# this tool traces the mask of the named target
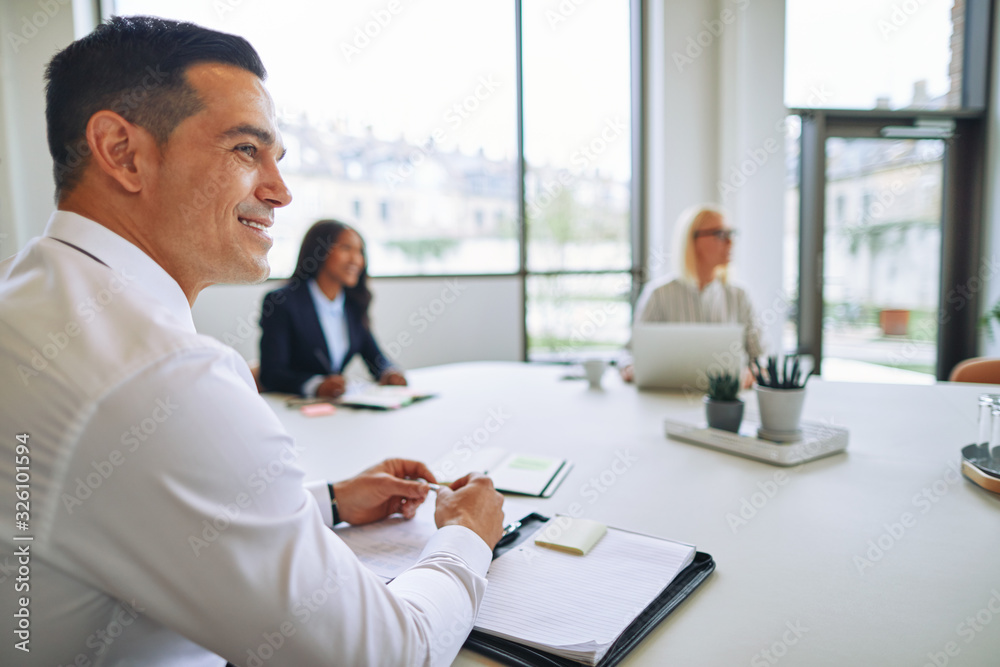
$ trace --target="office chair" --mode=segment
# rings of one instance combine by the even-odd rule
[[[962,361],[954,367],[949,376],[949,381],[988,384],[1000,384],[1000,358],[977,357]]]

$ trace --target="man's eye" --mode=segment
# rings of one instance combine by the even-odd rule
[[[242,152],[250,157],[255,157],[257,152],[257,148],[255,146],[247,144],[248,145],[241,145],[236,148],[236,150]]]

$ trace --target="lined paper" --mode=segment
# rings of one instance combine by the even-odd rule
[[[595,664],[622,632],[694,557],[696,547],[610,528],[606,535],[587,556],[579,556],[537,547],[530,542],[510,551],[493,562],[487,576],[489,583],[476,623],[476,629],[544,649],[563,656]]]
[[[437,529],[434,519],[435,499],[432,493],[418,509],[414,518],[409,520],[397,516],[367,525],[338,527],[334,529],[337,534],[351,549],[362,563],[385,580],[390,581],[416,563],[424,547]],[[526,503],[506,498],[503,507],[505,526],[532,513],[532,507]]]
[[[608,527],[606,535],[585,557],[538,547],[529,539],[493,561],[487,575],[488,585],[475,625],[478,630],[594,666],[619,636],[695,556],[694,546]],[[411,521],[395,518],[364,526],[351,526],[335,529],[362,562],[388,582],[414,564],[436,528],[433,520],[434,502],[425,502]],[[533,509],[526,503],[505,499],[504,510],[507,523],[528,515]]]

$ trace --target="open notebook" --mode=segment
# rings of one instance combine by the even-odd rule
[[[471,472],[489,474],[498,492],[550,498],[574,466],[568,459],[536,454],[511,453],[500,446],[477,448],[455,448],[447,455],[429,466],[437,480],[454,481]]]
[[[606,536],[584,557],[535,546],[531,531],[520,536],[516,544],[494,559],[486,577],[489,582],[476,624],[471,648],[496,648],[497,643],[480,639],[484,635],[499,640],[500,651],[491,655],[504,658],[503,644],[507,642],[584,664],[596,665],[623,643],[618,660],[715,568],[708,556],[697,578],[677,592],[665,596],[675,580],[696,557],[696,547],[609,527]],[[426,540],[434,531],[432,506],[426,502],[412,521],[391,520],[369,526],[336,530],[363,562],[388,580],[416,561]],[[504,505],[507,521],[525,512],[525,505],[513,505],[509,499]],[[623,635],[634,635],[623,642]]]

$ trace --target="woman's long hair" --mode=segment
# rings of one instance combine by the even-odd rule
[[[674,232],[673,249],[678,273],[685,280],[694,285],[698,285],[698,263],[695,245],[695,234],[708,215],[717,215],[724,221],[728,219],[725,210],[718,206],[711,204],[699,204],[687,208],[680,215],[675,223]],[[728,279],[728,265],[716,267],[715,276],[721,283],[726,284]]]
[[[338,242],[344,230],[357,231],[345,223],[330,218],[315,222],[304,235],[292,280],[304,283],[316,276],[327,259],[331,248]],[[365,329],[370,329],[368,310],[373,296],[367,286],[367,258],[363,237],[362,239],[362,254],[364,258],[364,266],[360,273],[357,284],[353,287],[343,287],[346,300],[356,305],[361,314],[361,322]]]

